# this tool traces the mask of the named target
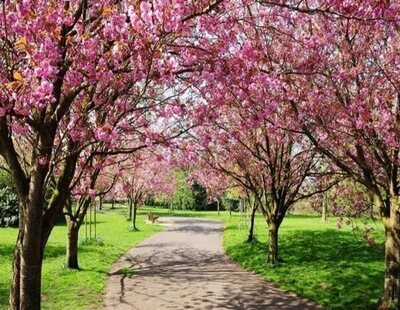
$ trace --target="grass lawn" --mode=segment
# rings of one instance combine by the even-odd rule
[[[144,224],[145,215],[138,215],[138,226],[141,231],[133,232],[129,231],[129,223],[124,216],[116,214],[111,210],[106,213],[98,213],[97,235],[102,239],[105,245],[91,244],[80,245],[79,260],[81,271],[72,271],[64,267],[66,231],[66,227],[62,225],[55,227],[46,248],[43,269],[43,304],[42,309],[69,309],[73,310],[80,309],[100,309],[102,304],[102,296],[108,271],[113,263],[124,253],[135,244],[143,240],[152,234],[161,230],[161,226]],[[11,257],[15,242],[17,229],[0,229],[0,286],[0,309],[7,309],[9,283],[11,268]],[[85,227],[82,227],[80,236],[83,237]],[[121,209],[114,210],[122,213]]]
[[[143,207],[138,209],[138,214],[145,215],[149,212],[151,212],[158,216],[185,217],[211,218],[217,219],[228,220],[229,218],[229,213],[226,211],[221,211],[219,216],[216,211],[203,211],[181,210],[173,210],[165,208],[147,207]],[[120,213],[126,212],[122,208]],[[231,215],[236,216],[234,212]]]
[[[379,224],[372,226],[376,229],[375,236],[379,246],[373,248],[367,245],[360,234],[355,234],[348,226],[339,230],[335,227],[336,219],[331,219],[327,224],[321,223],[319,217],[291,215],[285,219],[280,230],[279,242],[280,250],[279,255],[284,261],[274,268],[266,264],[267,232],[265,221],[260,215],[256,220],[256,232],[257,242],[251,244],[245,243],[248,229],[240,228],[237,218],[226,223],[224,238],[224,247],[228,255],[246,269],[253,271],[270,281],[275,283],[281,288],[313,301],[327,309],[358,309],[362,310],[375,309],[382,293],[384,270],[384,258],[383,243],[384,233]]]
[[[356,233],[350,227],[345,225],[340,230],[336,228],[336,218],[330,218],[328,223],[321,223],[320,218],[316,216],[303,216],[289,215],[283,222],[279,235],[280,257],[285,261],[274,267],[266,264],[267,236],[267,227],[262,216],[258,215],[256,219],[255,231],[257,242],[250,244],[246,243],[247,233],[247,221],[236,214],[230,220],[228,212],[222,212],[219,217],[216,212],[198,212],[161,209],[144,208],[139,212],[144,213],[150,211],[158,215],[220,218],[225,222],[224,247],[227,254],[246,269],[253,271],[285,290],[306,298],[328,309],[375,309],[382,293],[384,270],[384,252],[383,248],[384,234],[380,222],[368,224],[375,229],[374,236],[378,245],[374,248],[370,246],[363,240],[362,232]]]

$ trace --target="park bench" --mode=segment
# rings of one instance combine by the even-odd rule
[[[159,217],[160,216],[155,216],[152,212],[148,212],[148,220],[152,222],[153,224]]]

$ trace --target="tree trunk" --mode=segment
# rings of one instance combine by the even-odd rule
[[[136,206],[137,205],[133,204],[133,210],[132,225],[132,229],[134,230],[138,230],[136,226],[137,210]]]
[[[66,257],[67,267],[73,269],[79,269],[78,250],[79,232],[81,227],[84,222],[85,224],[85,240],[88,236],[87,231],[87,212],[89,208],[90,204],[90,199],[86,199],[79,202],[80,204],[77,210],[81,210],[73,215],[71,205],[65,205],[66,216],[65,217],[67,224],[67,236],[66,253]]]
[[[132,211],[133,211],[132,209],[133,203],[131,198],[128,198],[128,209],[129,209],[128,213],[129,211],[128,216],[128,220],[132,220]]]
[[[216,200],[217,204],[217,210],[219,216],[220,214],[220,206],[219,199]]]
[[[42,260],[42,255],[31,255],[31,251],[34,246],[28,244],[22,252],[20,282],[21,283],[20,290],[20,310],[41,310],[41,282]]]
[[[96,206],[94,206],[94,237],[96,240],[97,236],[97,213]]]
[[[23,235],[23,223],[24,219],[22,209],[23,211],[23,206],[21,202],[19,204],[19,231],[13,255],[12,270],[12,277],[10,290],[9,297],[9,309],[18,309],[20,304],[20,283],[21,261],[21,250]]]
[[[251,211],[250,222],[249,232],[247,242],[249,243],[254,241],[254,228],[255,216],[257,208],[258,207],[254,205]]]
[[[269,241],[268,252],[267,263],[274,265],[278,263],[278,231],[279,227],[274,223],[270,223],[268,228],[269,232]]]
[[[13,271],[11,287],[10,291],[9,304],[10,309],[27,310],[39,310],[41,306],[41,279],[42,263],[44,244],[42,244],[41,231],[41,217],[33,216],[31,214],[31,219],[27,218],[23,221],[25,222],[24,227],[20,230],[16,246],[14,251],[13,262]]]
[[[327,223],[327,209],[328,199],[326,191],[323,195],[322,207],[321,222],[326,223]]]
[[[70,221],[68,224],[67,244],[66,249],[66,255],[67,267],[73,269],[79,269],[78,258],[78,248],[79,230],[79,226],[77,226],[74,222]]]
[[[22,233],[20,230],[17,240],[16,245],[14,251],[13,257],[12,274],[12,278],[9,299],[9,308],[12,309],[17,309],[19,308],[20,300],[20,283],[21,261],[21,245],[22,239],[21,237]]]
[[[103,196],[99,196],[99,210],[101,211],[103,208],[103,198],[104,200]]]
[[[380,310],[387,309],[400,309],[400,216],[397,210],[398,206],[398,202],[396,198],[390,200],[390,213],[389,217],[383,217],[383,223],[385,227],[385,233],[386,237],[385,246],[385,270],[384,293],[379,308]]]
[[[92,239],[92,206],[90,203],[88,208],[89,214],[89,239]]]
[[[39,310],[41,306],[41,280],[42,262],[44,246],[42,243],[42,206],[38,204],[39,199],[35,199],[31,199],[36,203],[26,206],[22,209],[24,219],[23,220],[23,234],[21,240],[21,248],[16,248],[17,254],[14,258],[13,266],[18,267],[19,264],[19,275],[14,274],[12,279],[16,280],[19,278],[19,284],[15,283],[13,284],[13,288],[19,287],[19,295],[14,289],[14,293],[17,293],[12,300],[19,300],[19,306],[14,309],[29,310]],[[18,269],[13,271],[18,273]]]

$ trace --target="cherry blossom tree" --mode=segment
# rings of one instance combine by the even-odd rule
[[[268,225],[269,237],[268,262],[274,264],[278,263],[278,231],[287,211],[294,203],[325,191],[335,183],[330,181],[327,186],[322,188],[314,186],[318,181],[316,177],[319,173],[320,162],[314,148],[310,142],[302,138],[302,135],[291,133],[272,126],[264,119],[255,119],[255,115],[258,111],[253,111],[249,106],[243,107],[243,102],[231,102],[228,106],[220,108],[219,114],[225,116],[216,120],[210,125],[196,129],[197,151],[204,161],[208,162],[209,166],[233,179],[246,190],[254,195],[256,201],[253,207],[254,214],[257,204],[261,208]],[[280,117],[277,113],[276,117]]]
[[[20,200],[20,230],[14,256],[10,307],[14,309],[40,309],[41,271],[44,248],[53,227],[56,215],[65,205],[81,152],[94,141],[108,145],[107,153],[129,152],[133,150],[121,147],[117,150],[112,150],[121,133],[137,127],[147,128],[142,138],[152,140],[157,133],[147,126],[148,118],[142,117],[145,106],[158,114],[164,110],[154,111],[168,98],[166,93],[160,101],[151,100],[166,90],[164,86],[176,68],[174,60],[165,48],[166,42],[173,41],[177,33],[184,33],[191,20],[210,12],[222,1],[199,1],[194,4],[188,1],[147,1],[132,3],[128,1],[67,1],[57,2],[26,0],[22,1],[3,1],[0,16],[2,26],[0,30],[1,43],[0,48],[0,152],[11,171]],[[45,204],[45,194],[49,188],[49,180],[56,181],[50,200]],[[94,151],[98,155],[104,155],[104,151]],[[135,140],[137,135],[129,138]]]
[[[100,201],[113,187],[119,175],[111,172],[111,169],[118,171],[115,167],[119,165],[113,161],[112,158],[99,160],[95,162],[93,156],[89,161],[87,155],[91,156],[92,152],[87,152],[85,157],[83,153],[78,161],[80,162],[76,170],[75,176],[71,183],[69,190],[69,196],[64,206],[64,213],[67,225],[66,263],[68,268],[79,269],[78,258],[78,246],[79,230],[84,222],[88,210],[94,202],[97,196],[100,196]],[[97,184],[101,181],[100,185]]]
[[[144,203],[146,196],[150,194],[172,196],[176,186],[172,168],[166,160],[161,155],[157,154],[156,150],[154,149],[148,149],[128,158],[120,167],[122,174],[119,181],[119,186],[128,199],[129,220],[132,220],[132,230],[138,230],[136,222],[137,216],[137,211]]]
[[[102,171],[97,180],[96,185],[95,192],[98,199],[98,210],[102,210],[104,199],[107,194],[112,190],[116,183],[118,179],[118,174],[117,174],[113,171],[109,171],[105,170],[107,171]]]
[[[253,194],[268,223],[270,239],[268,262],[277,262],[278,229],[289,207],[294,203],[330,187],[319,184],[322,177],[341,173],[357,181],[367,189],[379,211],[386,233],[385,257],[386,273],[381,309],[400,306],[400,180],[399,176],[400,132],[399,27],[400,5],[394,1],[280,0],[200,0],[96,1],[79,0],[73,1],[10,0],[2,2],[0,14],[0,153],[10,170],[20,201],[20,229],[14,255],[10,309],[40,309],[41,269],[44,249],[57,215],[67,203],[72,191],[82,197],[94,197],[97,179],[103,168],[95,165],[112,156],[127,155],[157,143],[171,146],[169,141],[192,127],[198,127],[184,140],[185,160],[193,162],[199,155],[210,163],[210,168],[225,174]],[[321,169],[322,160],[330,162],[327,170]]]
[[[280,102],[285,103],[293,117],[292,129],[302,131],[318,150],[333,166],[338,168],[364,186],[374,198],[374,204],[379,211],[386,233],[384,294],[381,301],[380,309],[398,308],[400,303],[400,251],[399,180],[398,172],[399,162],[400,113],[399,106],[399,46],[391,43],[399,40],[399,20],[400,8],[397,3],[378,1],[349,1],[343,6],[333,2],[333,8],[341,15],[312,14],[298,12],[286,22],[277,17],[267,25],[270,29],[279,25],[280,35],[275,31],[273,44],[269,45],[276,53],[265,54],[264,59],[269,61],[272,72],[263,68],[265,75],[277,77],[281,83]],[[276,12],[283,14],[292,14],[290,9],[283,8]],[[343,17],[350,14],[353,18]]]
[[[215,202],[217,205],[217,211],[220,216],[220,197],[230,188],[234,186],[234,181],[225,174],[213,169],[206,163],[200,160],[201,161],[196,162],[194,166],[190,171],[190,177],[193,179],[198,181],[201,185],[205,187],[209,203]]]
[[[400,267],[399,216],[397,208],[399,204],[399,179],[398,175],[399,155],[399,62],[398,53],[399,25],[400,7],[395,1],[299,1],[281,0],[273,1],[246,1],[247,9],[232,10],[230,20],[221,31],[208,25],[206,29],[208,36],[225,37],[224,44],[212,46],[212,56],[202,55],[204,59],[197,68],[200,73],[191,80],[199,90],[202,98],[206,98],[202,115],[206,118],[217,118],[213,112],[214,105],[223,105],[233,92],[240,102],[254,109],[255,102],[258,106],[258,119],[268,119],[275,127],[294,133],[303,134],[316,150],[330,162],[330,169],[334,171],[338,169],[366,187],[374,199],[374,203],[379,210],[386,233],[386,270],[384,295],[381,302],[381,309],[397,308],[400,302]],[[271,120],[269,114],[277,109],[286,117]],[[226,76],[237,77],[237,81],[223,82]],[[249,123],[255,120],[248,118]]]

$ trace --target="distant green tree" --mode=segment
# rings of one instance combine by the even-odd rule
[[[155,198],[156,198],[154,194],[147,194],[145,198],[144,204],[148,206],[155,206]]]
[[[177,170],[175,173],[176,181],[177,185],[177,189],[174,194],[172,200],[173,208],[180,210],[194,210],[196,205],[195,197],[194,196],[191,187],[188,183],[187,178],[187,173],[183,170]]]
[[[195,180],[191,188],[194,199],[195,207],[196,210],[206,210],[207,208],[208,203],[207,202],[207,192],[204,186],[197,181]]]
[[[195,208],[196,201],[192,191],[191,188],[185,187],[179,187],[175,193],[173,197],[173,205],[175,209],[184,210],[194,210]]]

